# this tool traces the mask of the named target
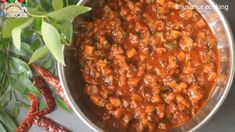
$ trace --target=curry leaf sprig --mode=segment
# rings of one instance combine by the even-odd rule
[[[73,32],[72,24],[68,24],[66,25],[66,29],[70,29],[67,31],[60,28],[63,26],[63,23],[71,23],[73,17],[87,12],[91,10],[89,7],[72,5],[63,8],[61,3],[60,5],[59,0],[57,2],[53,1],[53,6],[56,10],[48,13],[29,8],[29,18],[14,19],[14,18],[6,20],[3,24],[3,38],[5,38],[12,37],[13,43],[16,49],[21,50],[21,34],[25,28],[31,27],[35,32],[36,33],[42,36],[43,41],[46,46],[46,48],[44,48],[44,52],[48,47],[48,49],[52,54],[58,62],[64,64],[63,49],[62,43],[71,43],[72,37],[72,30]],[[32,63],[46,56],[45,52],[42,55],[39,51],[35,51],[32,57],[29,62]],[[37,49],[40,50],[42,49]]]
[[[38,97],[42,96],[34,85],[33,80],[34,72],[30,69],[30,64],[34,63],[38,63],[52,73],[57,74],[56,65],[57,62],[64,64],[63,48],[63,44],[70,44],[72,40],[73,29],[72,20],[75,16],[85,13],[91,10],[89,7],[81,6],[76,6],[77,0],[30,0],[28,4],[28,18],[0,18],[0,90],[0,132],[9,131],[9,132],[14,131],[17,126],[15,121],[21,108],[30,108],[25,99],[28,93],[32,93]],[[56,103],[59,107],[67,111],[71,111],[60,97],[54,92]],[[44,102],[40,102],[40,107],[46,107]]]

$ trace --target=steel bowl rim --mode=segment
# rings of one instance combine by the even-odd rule
[[[197,130],[206,124],[215,114],[219,109],[225,100],[231,88],[232,84],[233,83],[235,66],[234,61],[234,55],[235,51],[234,44],[234,40],[232,31],[227,19],[224,15],[220,9],[216,8],[216,5],[214,1],[210,0],[208,0],[210,5],[213,6],[214,9],[221,19],[222,24],[225,29],[227,36],[229,39],[229,43],[228,43],[231,47],[230,52],[231,50],[230,57],[230,66],[228,78],[229,78],[225,87],[225,90],[222,95],[218,102],[216,103],[215,107],[211,110],[209,114],[202,119],[199,123],[189,130],[190,131],[195,131]],[[84,123],[90,128],[94,131],[100,132],[105,131],[98,127],[85,116],[84,114],[78,107],[71,95],[68,87],[64,72],[64,67],[62,64],[58,63],[57,64],[58,72],[60,81],[64,92],[67,99],[72,109],[75,113],[82,121]],[[82,0],[76,5],[84,4],[86,0]]]
[[[70,106],[75,113],[82,121],[84,123],[90,128],[94,131],[99,132],[103,132],[103,130],[98,127],[86,117],[82,111],[80,110],[72,97],[72,95],[70,93],[67,83],[64,72],[64,68],[63,64],[57,63],[58,73],[61,84],[62,86],[64,94],[65,92],[65,97],[66,97],[68,101]]]
[[[227,19],[223,13],[219,8],[216,8],[216,3],[214,1],[210,0],[208,0],[210,5],[212,5],[214,9],[221,19],[223,27],[225,28],[225,32],[226,32],[228,39],[229,37],[229,43],[227,44],[231,46],[230,52],[231,50],[230,57],[230,66],[228,79],[227,84],[225,87],[225,90],[222,95],[220,99],[216,104],[215,106],[206,117],[202,120],[189,131],[193,131],[192,132],[197,130],[203,126],[212,118],[222,105],[224,102],[231,88],[233,82],[235,69],[234,58],[235,49],[234,46],[234,40],[233,33],[231,29],[230,25]]]

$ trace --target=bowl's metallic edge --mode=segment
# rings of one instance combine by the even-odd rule
[[[64,72],[64,68],[62,64],[58,63],[57,64],[59,77],[63,90],[68,101],[70,105],[70,106],[75,113],[83,122],[84,123],[93,130],[97,132],[101,132],[104,131],[99,128],[88,119],[83,113],[80,109],[78,109],[76,104],[72,98],[72,97],[68,88],[68,86],[66,82],[67,82],[65,78]]]
[[[98,132],[102,132],[104,130],[102,130],[92,123],[83,113],[80,109],[78,109],[76,104],[74,100],[73,100],[69,90],[68,87],[64,72],[64,66],[62,64],[58,63],[57,64],[58,72],[60,81],[64,92],[67,99],[70,105],[70,106],[75,113],[82,121],[84,123],[90,128],[94,131]]]
[[[229,38],[229,42],[231,45],[232,49],[229,49],[232,51],[230,55],[231,59],[231,69],[230,69],[228,78],[229,78],[228,82],[226,87],[227,87],[225,91],[219,101],[210,113],[198,124],[189,131],[195,131],[197,130],[207,123],[215,114],[221,106],[225,100],[229,92],[230,91],[234,76],[234,67],[235,69],[234,62],[234,51],[235,53],[234,44],[233,34],[232,32],[229,24],[226,18],[223,14],[216,6],[214,2],[210,0],[210,3],[214,8],[217,13],[222,19],[222,23],[224,26],[227,34],[230,39]],[[63,88],[63,90],[68,101],[71,107],[77,116],[89,127],[94,131],[101,132],[103,131],[90,121],[87,118],[80,110],[81,109],[75,108],[77,107],[76,104],[72,98],[72,97],[68,88],[67,82],[65,78],[64,71],[64,67],[62,64],[58,63],[57,64],[58,72],[60,81]],[[78,5],[83,4],[87,1],[85,0],[81,0],[78,4]]]
[[[232,84],[233,83],[235,66],[234,61],[234,54],[235,50],[234,45],[234,40],[232,31],[227,19],[219,8],[216,8],[216,3],[211,0],[209,0],[210,6],[211,4],[214,10],[215,8],[215,10],[221,19],[223,24],[225,28],[225,30],[229,39],[229,44],[231,44],[231,53],[230,55],[231,59],[230,65],[231,63],[231,67],[229,71],[228,82],[226,86],[225,91],[218,102],[210,113],[198,124],[189,131],[192,132],[197,130],[206,124],[215,114],[219,109],[225,100],[231,88]]]
[[[61,65],[58,61],[57,63],[58,73],[61,84],[66,97],[73,111],[82,121],[84,123],[90,128],[94,131],[97,132],[102,132],[104,131],[99,128],[89,120],[77,106],[74,100],[73,100],[68,87],[64,72],[64,67],[62,63]],[[79,5],[83,5],[88,1],[86,0],[81,0],[76,4]],[[65,47],[66,46],[63,46],[63,52]]]

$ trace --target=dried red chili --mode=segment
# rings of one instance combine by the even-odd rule
[[[70,106],[67,99],[66,98],[64,92],[60,83],[59,79],[56,77],[51,73],[42,67],[36,64],[34,64],[32,65],[36,72],[46,81],[53,87],[62,98],[69,107],[70,107]]]
[[[37,98],[34,95],[30,94],[28,95],[30,99],[31,105],[30,109],[26,118],[21,125],[17,128],[16,132],[23,132],[28,131],[28,130],[32,125],[33,123],[46,130],[46,131],[53,132],[66,132],[70,131],[61,125],[48,118],[43,116],[53,111],[55,107],[55,101],[51,92],[50,89],[47,88],[45,83],[43,79],[39,77],[35,77],[35,82],[37,87],[41,92],[43,95],[48,108],[38,111],[39,107]]]
[[[38,111],[39,107],[38,103],[39,104],[37,97],[31,94],[29,94],[31,107],[28,114],[29,116],[33,115],[34,112]]]
[[[60,82],[58,78],[53,75],[53,74],[49,72],[45,69],[39,65],[35,64],[32,65],[36,72],[42,77],[44,78],[42,79],[45,79],[52,87],[56,88],[60,87]]]
[[[54,121],[49,118],[41,116],[42,117],[37,116],[34,120],[34,124],[38,125],[39,127],[44,129],[45,131],[50,132],[68,132],[69,130],[61,125]]]
[[[47,88],[45,83],[44,80],[39,77],[35,77],[35,82],[38,89],[40,90],[44,97],[44,99],[48,107],[45,109],[38,111],[38,103],[37,99],[34,95],[30,94],[29,93],[29,97],[31,102],[31,107],[29,111],[29,113],[26,118],[20,126],[18,127],[17,132],[24,132],[28,130],[31,127],[35,117],[40,116],[46,115],[47,114],[53,111],[55,107],[55,101],[51,92],[50,89]]]
[[[35,113],[33,113],[37,116],[39,116],[47,114],[53,111],[55,107],[55,101],[53,96],[52,93],[49,88],[46,87],[46,84],[43,79],[39,77],[35,77],[35,79],[34,77],[35,83],[37,87],[43,95],[44,97],[44,99],[48,107],[45,109],[39,111]]]
[[[17,129],[16,132],[23,132],[28,131],[28,130],[32,125],[34,118],[33,113],[38,110],[38,101],[36,97],[37,96],[35,96],[31,94],[29,94],[30,102],[31,106],[29,111],[28,114],[25,119],[20,125]]]
[[[55,101],[51,92],[45,85],[45,84],[44,80],[39,77],[37,77],[35,78],[35,82],[37,86],[37,87],[42,93],[46,102],[46,103],[48,107],[45,109],[38,111],[38,101],[36,97],[34,95],[30,94],[29,95],[30,100],[31,104],[31,106],[29,112],[29,113],[26,118],[23,122],[17,129],[16,131],[19,132],[24,132],[28,130],[32,125],[35,117],[38,116],[42,116],[47,114],[53,111],[55,107]]]
[[[51,92],[49,88],[46,87],[46,83],[45,82],[42,78],[38,77],[35,77],[34,80],[36,85],[43,95],[46,103],[48,107],[47,108],[34,113],[35,117],[34,120],[34,124],[35,124],[44,129],[47,131],[56,132],[67,132],[68,130],[66,128],[50,119],[46,117],[43,117],[43,115],[47,114],[53,111],[55,107],[55,101]]]

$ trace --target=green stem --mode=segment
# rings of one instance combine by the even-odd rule
[[[37,15],[28,13],[27,12],[28,16],[41,18],[47,18],[47,16],[43,15]]]

